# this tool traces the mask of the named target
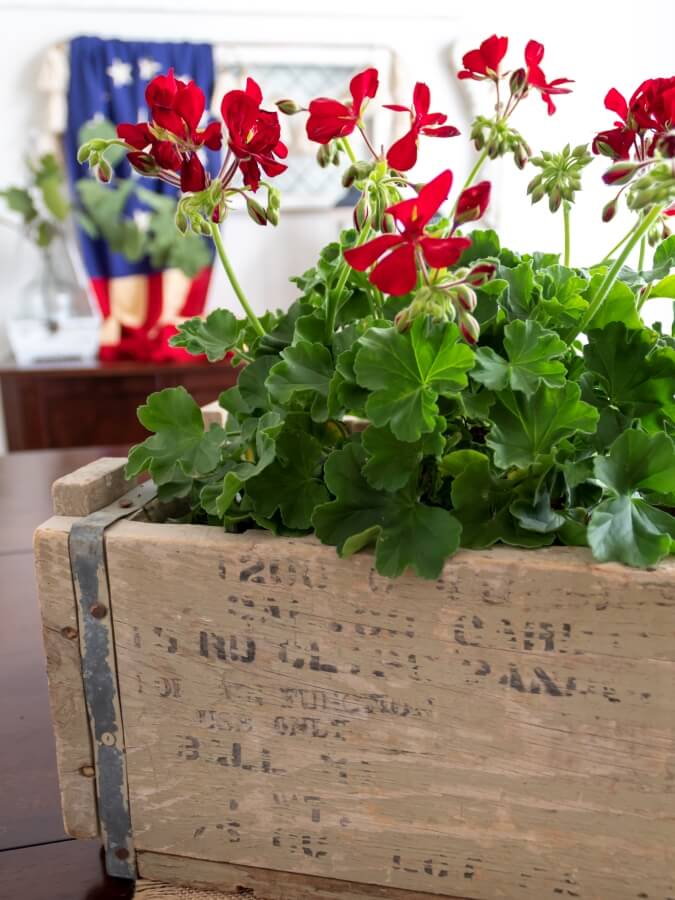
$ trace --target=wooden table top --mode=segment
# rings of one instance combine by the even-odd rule
[[[32,534],[36,527],[51,515],[50,486],[55,479],[101,456],[124,456],[128,448],[120,446],[17,453],[0,458],[0,899],[16,900],[126,900],[133,895],[133,884],[105,876],[98,841],[71,841],[64,832],[61,817],[54,744],[48,704],[47,686],[32,558]]]

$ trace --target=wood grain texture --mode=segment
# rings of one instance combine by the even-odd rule
[[[366,885],[334,879],[289,873],[202,860],[146,852],[139,855],[139,865],[142,875],[150,879],[166,879],[167,885],[141,879],[137,884],[136,897],[143,900],[240,900],[244,897],[248,900],[430,900],[430,894],[373,885]],[[468,900],[468,898],[454,897],[445,900]],[[181,882],[190,885],[181,890]]]
[[[113,502],[133,487],[133,482],[126,480],[124,476],[126,458],[104,457],[88,464],[54,482],[52,489],[53,510],[55,515],[64,516],[83,517]]]
[[[528,552],[506,548],[457,554],[435,584],[408,575],[394,582],[376,576],[368,553],[343,562],[313,539],[284,539],[257,532],[232,537],[215,528],[123,522],[108,531],[107,548],[136,849],[179,857],[240,865],[470,900],[577,897],[587,900],[675,899],[673,848],[675,844],[675,563],[648,572],[595,564],[586,551],[564,548]]]
[[[68,549],[68,537],[73,518],[54,517],[43,524],[35,534],[34,549],[38,594],[42,615],[42,631],[47,667],[50,706],[56,740],[57,763],[65,830],[71,837],[90,838],[98,836],[98,827],[92,747],[81,675],[81,661],[78,637],[78,622]]]

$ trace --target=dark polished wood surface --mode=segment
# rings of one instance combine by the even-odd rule
[[[104,873],[98,841],[71,841],[64,833],[61,817],[53,735],[49,713],[46,678],[32,560],[32,534],[36,527],[51,515],[50,488],[53,480],[101,456],[124,456],[126,446],[108,446],[86,449],[16,453],[0,458],[0,900],[127,900],[133,894],[131,883],[108,878]]]
[[[135,443],[147,436],[136,417],[136,410],[152,392],[179,385],[185,386],[200,406],[215,400],[220,392],[236,382],[236,370],[224,362],[219,364],[124,362],[77,364],[67,363],[21,367],[14,365],[0,366],[0,380],[8,445],[11,451],[51,448],[83,447],[115,441]]]

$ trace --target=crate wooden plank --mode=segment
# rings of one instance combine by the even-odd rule
[[[97,815],[93,754],[82,682],[77,615],[68,548],[68,537],[73,518],[53,517],[37,530],[34,541],[37,585],[42,617],[42,631],[46,658],[50,705],[55,734],[58,772],[65,832],[75,838],[93,838],[99,835]]]
[[[213,528],[124,522],[109,530],[107,549],[136,848],[142,852],[255,867],[449,897],[494,898],[576,896],[591,900],[675,897],[673,869],[675,766],[675,565],[671,562],[649,572],[594,564],[586,551],[564,548],[527,552],[505,548],[457,554],[435,584],[408,575],[394,582],[376,576],[368,553],[343,562],[313,539],[289,540],[255,532],[233,537]]]
[[[208,900],[212,895],[214,900],[239,900],[243,896],[255,900],[431,900],[428,893],[394,889],[388,886],[366,885],[326,878],[282,872],[212,861],[191,859],[143,851],[139,856],[139,868],[143,877],[153,880],[138,882],[137,897],[149,900],[171,899],[176,897],[175,884],[185,884],[196,891],[195,900]],[[188,889],[184,900],[191,900],[192,894]],[[466,897],[454,897],[447,900],[470,900]],[[216,895],[201,892],[220,891]],[[157,879],[162,879],[166,884],[158,884]]]
[[[124,479],[124,470],[127,458],[103,457],[80,468],[54,482],[52,489],[53,510],[55,515],[66,516],[85,516],[113,502],[131,488],[134,483]]]

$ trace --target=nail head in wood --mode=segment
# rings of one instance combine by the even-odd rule
[[[104,618],[107,614],[107,609],[105,605],[101,603],[94,603],[90,608],[90,614],[95,618],[100,619]]]

